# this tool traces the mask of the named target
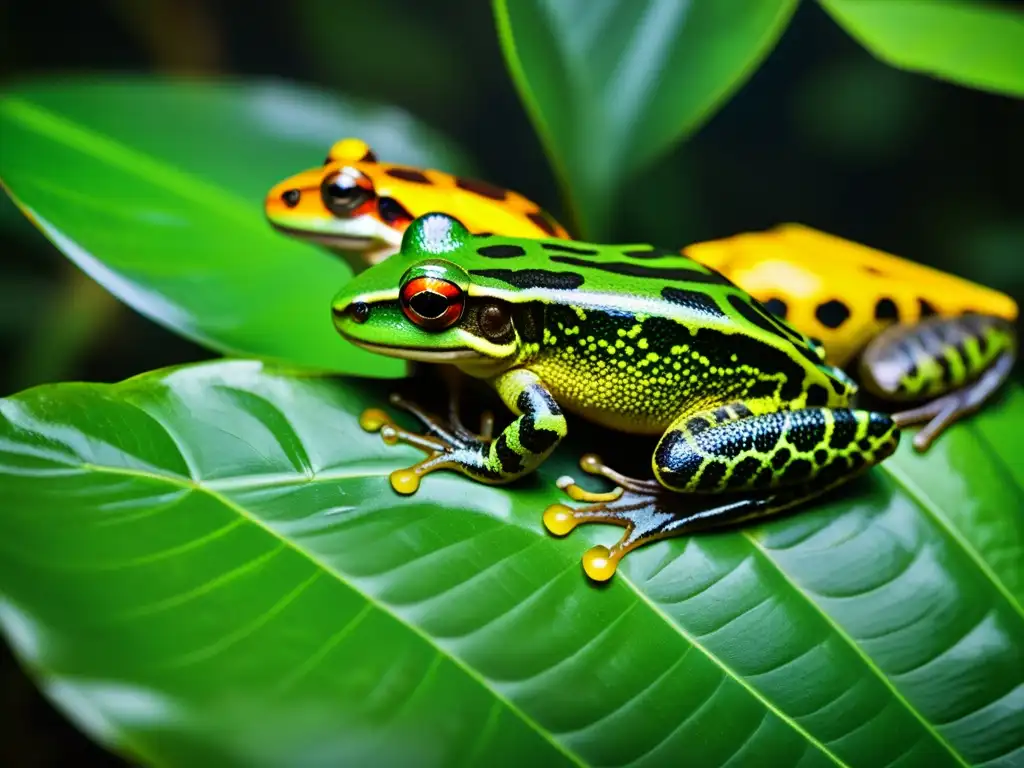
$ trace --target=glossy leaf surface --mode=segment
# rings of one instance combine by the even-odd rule
[[[337,336],[330,319],[330,300],[352,273],[341,258],[273,231],[263,216],[263,199],[270,186],[294,172],[319,165],[332,142],[347,135],[362,137],[390,161],[458,170],[466,163],[438,137],[399,110],[344,100],[328,93],[272,81],[184,82],[106,78],[100,80],[38,82],[8,90],[0,99],[0,128],[4,149],[0,156],[0,179],[21,208],[65,255],[125,303],[152,319],[219,352],[272,359],[325,370],[381,376],[404,375],[406,364],[360,350]]]
[[[744,83],[775,44],[795,8],[796,0],[718,0],[709,3],[681,0],[493,0],[502,49],[520,95],[569,196],[578,221],[578,236],[600,240],[606,236],[612,205],[617,198],[628,194],[621,186],[631,176],[703,124]]]
[[[631,554],[610,585],[594,588],[580,570],[580,556],[589,544],[613,541],[619,530],[590,526],[560,540],[543,533],[540,511],[559,495],[553,484],[585,446],[565,445],[538,475],[508,490],[478,485],[451,474],[434,474],[413,497],[393,494],[386,474],[419,457],[411,448],[390,448],[357,426],[360,409],[384,398],[350,382],[293,378],[238,360],[152,373],[117,385],[64,384],[37,388],[0,402],[0,624],[17,653],[59,708],[102,741],[151,763],[241,765],[539,765],[1018,766],[1024,753],[1024,591],[1019,566],[1024,549],[1024,479],[1013,448],[1024,426],[1024,393],[1016,388],[971,422],[954,428],[923,458],[904,440],[897,456],[834,499],[759,527],[661,542]]]
[[[925,74],[975,88],[1020,97],[1024,95],[1024,14],[1011,4],[973,0],[944,0],[940,3],[915,0],[818,0],[821,4],[848,33],[878,58],[896,67]]]

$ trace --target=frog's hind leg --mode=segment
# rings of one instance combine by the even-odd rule
[[[871,341],[863,353],[860,364],[860,379],[866,391],[886,400],[903,404],[928,400],[924,404],[894,413],[893,418],[900,427],[922,423],[926,424],[914,437],[913,444],[916,450],[925,451],[940,434],[959,419],[979,409],[999,388],[1012,371],[1016,352],[1016,335],[1012,325],[1002,318],[977,314],[968,314],[956,317],[930,317],[915,324],[892,326]]]
[[[589,455],[580,463],[585,471],[611,479],[618,487],[609,493],[593,494],[566,480],[558,484],[575,500],[593,503],[576,509],[560,504],[551,505],[544,513],[544,524],[552,534],[562,536],[584,523],[612,523],[628,529],[613,547],[596,546],[584,555],[583,564],[588,576],[599,582],[611,578],[623,556],[646,543],[761,517],[796,506],[845,482],[893,454],[900,438],[898,428],[886,414],[846,409],[812,408],[754,416],[741,405],[684,418],[666,430],[655,452],[653,467],[658,482],[625,478]]]

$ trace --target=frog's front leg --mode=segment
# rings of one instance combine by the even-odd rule
[[[891,326],[869,343],[861,357],[860,378],[865,390],[890,401],[908,403],[913,401],[930,400],[922,405],[894,413],[893,418],[901,427],[921,423],[926,424],[914,437],[913,446],[923,452],[946,429],[961,417],[975,411],[1001,386],[1012,370],[1016,349],[1016,336],[1012,325],[1002,318],[978,314],[968,314],[957,317],[930,317],[915,324]]]
[[[482,439],[463,429],[455,429],[400,398],[393,397],[392,402],[413,414],[427,426],[430,434],[420,435],[405,431],[379,409],[371,409],[363,413],[360,424],[369,431],[380,431],[385,442],[391,444],[403,443],[419,448],[428,454],[427,458],[411,467],[391,472],[390,483],[398,493],[411,494],[417,490],[423,476],[435,471],[445,469],[459,472],[477,481],[489,484],[508,483],[533,471],[548,457],[566,433],[566,422],[561,410],[540,378],[530,371],[519,369],[502,374],[491,381],[503,401],[518,417],[494,439]],[[485,418],[483,430],[490,429]]]
[[[584,569],[593,580],[604,581],[611,578],[624,554],[646,543],[709,528],[716,528],[788,509],[839,485],[895,452],[900,431],[886,414],[846,409],[809,408],[754,416],[741,404],[679,419],[663,434],[651,462],[657,482],[631,479],[614,472],[594,456],[585,456],[581,464],[585,471],[611,479],[618,487],[609,493],[595,494],[581,489],[568,477],[558,483],[574,500],[597,502],[577,509],[556,503],[544,511],[544,524],[553,535],[565,535],[582,523],[610,523],[624,526],[628,530],[613,547],[595,546],[583,556]],[[710,495],[717,500],[710,503],[697,501]]]

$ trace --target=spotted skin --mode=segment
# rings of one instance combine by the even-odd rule
[[[454,470],[483,483],[509,483],[539,467],[566,433],[565,411],[621,432],[662,436],[651,458],[652,480],[615,477],[623,500],[565,485],[572,498],[595,503],[576,510],[557,504],[544,513],[545,526],[558,536],[611,510],[630,527],[620,544],[584,555],[585,572],[598,581],[610,578],[620,557],[631,548],[665,535],[691,531],[688,497],[734,499],[699,517],[702,525],[771,513],[799,503],[845,481],[892,454],[900,432],[889,416],[849,408],[858,387],[848,376],[824,362],[824,350],[714,270],[680,254],[646,257],[654,248],[635,244],[615,246],[470,234],[455,218],[435,213],[416,220],[405,233],[401,253],[355,277],[337,296],[333,305],[336,328],[345,338],[374,351],[422,361],[448,362],[491,385],[516,418],[493,442],[441,438],[452,430],[424,418],[431,435],[405,433],[376,410],[363,426],[381,431],[386,441],[417,445],[429,455],[417,465],[391,474],[392,487],[401,492],[414,492],[423,476],[439,469]],[[409,293],[418,300],[400,304]]]
[[[271,225],[287,235],[324,245],[346,258],[356,272],[385,259],[397,251],[404,231],[415,217],[434,211],[446,211],[456,216],[472,231],[487,232],[494,231],[513,236],[569,239],[569,233],[538,205],[520,194],[482,181],[456,176],[439,170],[415,168],[380,161],[366,143],[353,137],[335,143],[322,166],[301,171],[275,184],[266,195],[263,209]],[[339,173],[346,173],[371,194],[362,205],[353,212],[333,210],[324,202],[323,189],[326,182]]]
[[[999,291],[824,232],[796,224],[787,224],[762,232],[749,232],[687,246],[683,252],[702,263],[719,270],[805,334],[823,341],[830,363],[843,367],[855,359],[876,336],[895,323],[913,325],[931,316],[954,317],[973,312],[1015,322],[1019,309],[1012,299]]]

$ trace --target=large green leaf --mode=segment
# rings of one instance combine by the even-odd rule
[[[121,300],[148,317],[215,350],[335,371],[382,376],[404,376],[405,364],[365,352],[340,339],[329,320],[330,299],[352,273],[342,260],[312,245],[299,243],[273,231],[263,216],[263,198],[271,186],[288,175],[319,164],[332,143],[343,136],[361,136],[390,161],[465,170],[465,162],[441,138],[399,110],[343,99],[328,93],[274,81],[172,81],[141,78],[31,82],[8,90],[0,97],[0,179],[23,211],[61,251]]]
[[[627,178],[663,154],[668,148],[704,123],[743,84],[778,40],[796,5],[796,0],[718,0],[711,2],[665,0],[493,0],[502,49],[520,95],[569,196],[579,232],[587,240],[607,237],[611,208],[617,196],[628,194],[622,187]]]
[[[582,448],[567,445],[538,475],[510,489],[481,486],[446,472],[430,477],[411,498],[393,494],[386,473],[418,457],[412,448],[389,448],[357,426],[358,412],[383,397],[350,382],[293,378],[245,361],[210,363],[150,374],[116,385],[61,384],[37,388],[0,402],[0,623],[20,658],[60,708],[96,738],[147,763],[167,765],[648,765],[898,766],[1019,765],[1024,753],[1023,473],[1014,447],[1024,426],[1024,394],[1018,388],[918,457],[905,439],[897,456],[832,500],[756,528],[657,543],[631,554],[609,586],[593,587],[579,568],[586,546],[615,539],[619,530],[590,526],[559,541],[542,532],[540,511],[558,495],[552,483]]]
[[[978,89],[1024,97],[1024,16],[1020,9],[981,0],[842,0],[818,0],[821,4],[848,33],[879,59],[899,68],[922,73]]]

